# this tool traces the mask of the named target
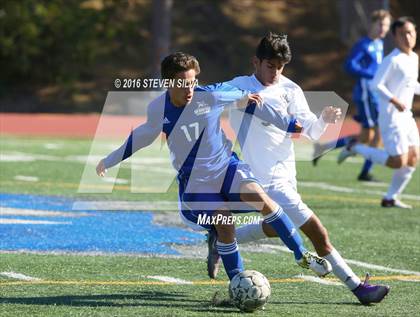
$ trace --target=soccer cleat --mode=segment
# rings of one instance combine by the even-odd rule
[[[315,144],[314,142],[314,151],[312,161],[313,166],[316,166],[319,159],[324,155],[322,146],[321,144],[316,142]]]
[[[301,259],[296,261],[298,265],[302,267],[307,269],[311,269],[317,276],[322,277],[326,276],[328,274],[332,271],[332,267],[330,263],[325,259],[324,259],[313,253],[306,251]]]
[[[381,204],[382,207],[389,208],[394,207],[404,209],[412,209],[412,206],[409,205],[404,203],[397,199],[389,199],[383,198]]]
[[[357,297],[361,304],[366,305],[373,303],[378,303],[382,301],[385,296],[389,293],[390,289],[389,285],[372,285],[368,283],[369,279],[369,275],[367,272],[366,276],[365,281],[358,286],[357,288],[352,291],[356,297]]]
[[[359,182],[360,181],[371,182],[379,182],[379,180],[375,178],[372,174],[368,173],[360,173],[358,177]]]
[[[337,163],[340,164],[342,163],[348,158],[356,155],[356,153],[352,151],[352,147],[357,143],[357,140],[355,139],[351,139],[347,145],[340,153],[337,158]]]
[[[216,278],[219,271],[221,259],[216,247],[217,237],[217,232],[214,230],[212,230],[208,232],[207,237],[208,251],[207,262],[207,266],[208,274],[211,279],[215,279]]]

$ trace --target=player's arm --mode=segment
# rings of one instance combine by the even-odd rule
[[[289,132],[301,132],[301,127],[293,116],[284,115],[276,111],[274,107],[264,102],[260,95],[251,93],[248,91],[242,90],[226,83],[213,84],[215,85],[206,86],[212,94],[215,99],[215,104],[223,106],[235,105],[240,111],[257,116],[260,119],[271,123],[280,129]]]
[[[290,115],[286,115],[279,112],[271,105],[263,101],[259,95],[258,97],[259,101],[258,102],[251,100],[247,106],[240,108],[238,107],[240,111],[244,111],[245,113],[253,115],[264,121],[268,122],[280,129],[287,132],[298,133],[302,131],[302,127],[298,120],[295,116]]]
[[[344,66],[346,71],[350,74],[354,76],[363,78],[372,79],[374,76],[374,71],[371,67],[367,67],[363,66],[361,62],[365,56],[365,51],[362,43],[360,41],[352,48],[350,53],[345,62]]]
[[[320,138],[327,128],[328,124],[332,124],[337,122],[341,117],[341,109],[333,106],[326,106],[323,110],[319,118],[310,110],[309,106],[302,90],[300,88],[295,90],[291,93],[290,102],[288,108],[288,112],[294,114],[297,120],[301,123],[302,127],[302,134],[306,137],[311,140],[317,140]]]
[[[395,67],[394,62],[390,59],[385,59],[383,63],[380,65],[378,70],[371,84],[371,88],[377,93],[394,105],[400,112],[404,111],[407,107],[387,88],[387,83],[392,76]]]
[[[99,176],[104,176],[107,169],[112,167],[131,156],[133,154],[140,149],[150,145],[159,135],[162,129],[162,119],[159,112],[152,108],[158,108],[158,104],[150,104],[148,108],[147,121],[132,131],[126,141],[121,146],[99,162],[96,168],[96,171]]]

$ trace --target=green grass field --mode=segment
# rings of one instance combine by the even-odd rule
[[[386,190],[386,183],[372,187],[355,180],[363,161],[357,159],[338,167],[334,160],[336,154],[331,153],[315,168],[308,162],[297,162],[299,190],[307,204],[317,213],[328,230],[333,243],[345,258],[353,260],[352,267],[360,277],[369,272],[375,281],[389,284],[392,290],[383,303],[367,307],[359,304],[354,296],[343,286],[322,284],[301,279],[298,274],[311,275],[309,271],[303,271],[295,264],[292,255],[279,251],[264,252],[258,245],[242,253],[247,268],[261,271],[272,283],[272,296],[264,311],[255,312],[259,316],[306,316],[314,314],[318,316],[417,316],[420,310],[420,272],[420,247],[420,171],[416,172],[403,197],[404,201],[414,206],[413,210],[385,209],[379,207],[381,192]],[[163,257],[139,255],[93,255],[11,252],[4,252],[0,242],[0,272],[16,272],[41,279],[37,281],[25,281],[0,275],[0,316],[230,316],[241,315],[237,309],[229,307],[212,307],[211,299],[215,291],[227,292],[227,276],[223,273],[214,283],[207,279],[204,255],[181,257]],[[82,139],[18,138],[9,136],[1,138],[0,192],[67,196],[78,199],[125,200],[175,200],[177,186],[171,185],[168,193],[130,193],[130,168],[119,169],[118,178],[127,181],[115,186],[113,192],[108,194],[78,193],[79,184],[84,172],[86,156],[90,153],[91,141]],[[373,172],[382,182],[388,183],[393,172],[377,165]],[[161,180],[149,170],[142,184],[155,189]],[[149,276],[168,276],[188,281],[187,285],[160,281]],[[102,141],[102,155],[119,143]],[[159,161],[159,166],[164,174],[169,163]],[[36,182],[23,180],[21,176],[38,178]],[[203,242],[190,250],[205,250]],[[263,244],[279,244],[277,240],[264,240]],[[94,169],[94,162],[87,168]],[[0,237],[3,226],[0,221]],[[332,276],[325,281],[333,282]],[[153,150],[144,155],[153,155]],[[135,158],[142,158],[140,152]],[[150,164],[142,167],[148,170]]]

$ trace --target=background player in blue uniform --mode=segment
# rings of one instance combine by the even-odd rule
[[[217,247],[229,279],[244,269],[236,242],[234,224],[218,223],[210,225],[199,225],[198,220],[199,215],[215,216],[220,215],[227,217],[231,215],[229,202],[246,202],[255,210],[259,210],[263,215],[267,223],[271,225],[285,244],[293,251],[298,264],[308,269],[311,262],[326,264],[325,260],[309,253],[304,247],[301,237],[288,217],[278,205],[267,196],[255,179],[247,164],[241,162],[231,150],[231,144],[225,136],[220,126],[220,116],[225,105],[237,101],[239,107],[245,107],[251,102],[258,102],[259,107],[252,106],[245,109],[285,130],[294,131],[295,120],[280,116],[270,105],[264,104],[258,95],[248,93],[225,84],[203,87],[172,88],[149,104],[147,112],[147,122],[134,130],[123,145],[98,163],[97,170],[98,175],[103,176],[106,170],[132,155],[136,151],[151,144],[162,131],[166,137],[174,168],[178,171],[180,213],[183,220],[196,229],[217,230]],[[165,58],[162,63],[162,78],[181,80],[192,84],[200,71],[198,62],[193,56],[179,52]]]
[[[360,123],[361,127],[361,132],[358,137],[360,142],[368,144],[374,147],[378,147],[381,139],[378,127],[378,105],[377,98],[372,91],[370,84],[383,58],[383,39],[389,31],[391,20],[391,16],[388,11],[382,10],[377,10],[372,13],[371,18],[371,24],[368,36],[364,36],[353,46],[349,55],[345,63],[345,68],[348,73],[358,80],[353,90],[353,100],[357,108],[357,113],[354,117],[356,121]],[[344,147],[353,136],[351,137],[342,138],[335,141],[324,145],[316,144],[315,146],[314,165],[320,157],[327,149]],[[372,167],[372,161],[366,159],[359,175],[358,179],[364,181],[369,181],[373,180],[370,171]]]

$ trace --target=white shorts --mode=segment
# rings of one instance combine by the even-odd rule
[[[419,138],[419,132],[416,123],[414,119],[410,119],[403,125],[392,127],[381,127],[381,131],[384,147],[386,151],[390,156],[394,156],[401,155],[409,152],[409,147],[414,146],[419,147],[420,143]]]
[[[269,188],[267,192],[270,197],[271,198],[278,203],[292,221],[296,227],[300,227],[307,222],[312,215],[313,215],[313,211],[303,202],[301,196],[297,191],[296,182],[295,180],[288,180]]]

